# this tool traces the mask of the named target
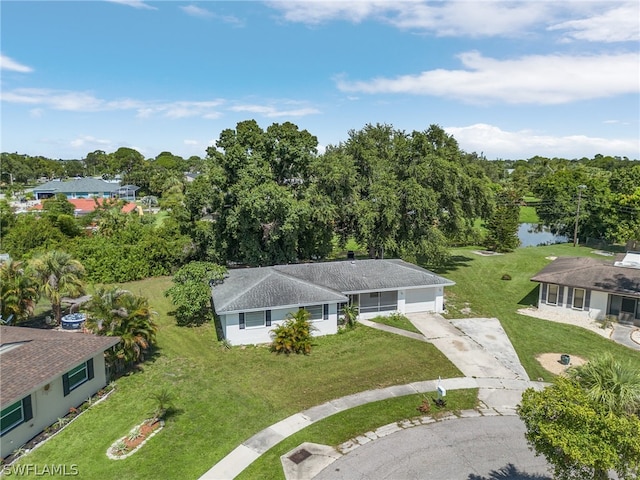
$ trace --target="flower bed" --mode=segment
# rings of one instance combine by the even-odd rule
[[[144,445],[147,441],[161,430],[164,425],[164,421],[154,418],[145,420],[142,424],[136,426],[125,436],[115,441],[108,449],[106,453],[109,458],[113,460],[118,460],[126,458],[132,455]]]

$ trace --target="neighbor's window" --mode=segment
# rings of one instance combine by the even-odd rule
[[[557,304],[558,296],[558,285],[549,284],[548,286],[547,303],[548,304],[556,305]]]
[[[265,326],[265,318],[264,311],[260,311],[256,312],[245,312],[245,323],[247,328],[257,327],[261,327]]]
[[[89,359],[88,361],[79,365],[63,375],[63,384],[64,396],[67,396],[72,391],[84,383],[94,378],[93,363],[93,359]]]
[[[583,289],[576,288],[575,290],[574,288],[573,301],[573,308],[582,310],[584,307],[585,290]]]
[[[12,430],[21,424],[31,419],[32,418],[31,397],[30,395],[18,401],[2,410],[0,413],[0,436]]]

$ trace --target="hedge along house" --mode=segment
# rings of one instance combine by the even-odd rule
[[[346,304],[357,307],[360,318],[371,318],[396,312],[404,313],[421,312],[442,312],[444,308],[444,287],[454,285],[451,281],[422,268],[400,260],[392,259],[387,260],[360,260],[282,265],[255,268],[231,269],[222,283],[212,286],[213,305],[222,327],[224,337],[233,344],[254,344],[271,342],[270,331],[285,320],[288,314],[304,308],[310,312],[317,336],[337,333],[338,315]]]
[[[623,323],[628,323],[640,326],[640,253],[630,252],[613,262],[605,262],[585,257],[559,257],[530,279],[540,283],[538,309],[545,312],[562,310],[562,315],[575,315],[595,320],[613,319]]]
[[[70,408],[78,406],[107,384],[107,375],[105,367],[104,352],[118,343],[121,338],[20,327],[0,326],[0,456],[5,458],[69,412]]]

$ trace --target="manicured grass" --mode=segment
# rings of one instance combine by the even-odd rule
[[[536,224],[540,222],[538,216],[534,207],[525,206],[521,206],[519,210],[519,223],[531,223]]]
[[[371,319],[371,321],[402,329],[405,330],[416,333],[421,334],[421,332],[403,315],[399,314],[395,314],[391,316],[379,316]]]
[[[537,304],[538,286],[529,279],[551,261],[544,257],[557,256],[585,256],[602,257],[591,253],[591,249],[584,247],[574,247],[569,244],[522,248],[504,255],[483,257],[472,253],[473,248],[455,249],[449,266],[437,271],[455,281],[456,285],[445,290],[445,303],[449,318],[472,317],[498,317],[511,340],[523,365],[532,379],[542,378],[550,381],[554,376],[541,367],[535,358],[537,354],[550,352],[565,353],[590,358],[600,353],[609,352],[621,358],[628,358],[640,367],[640,354],[583,328],[542,320],[517,314],[518,309]],[[503,274],[511,275],[512,280],[501,280]]]
[[[316,423],[287,438],[264,454],[237,477],[238,480],[252,480],[256,479],[275,480],[284,479],[280,457],[302,443],[307,442],[336,446],[350,439],[387,424],[402,420],[423,416],[417,409],[423,400],[423,395],[409,395],[371,403],[344,411]],[[439,409],[432,403],[432,415],[438,415],[448,411],[457,411],[474,408],[477,404],[477,389],[449,391],[447,395],[447,408]],[[427,398],[431,399],[436,394],[426,394]]]
[[[168,313],[172,307],[163,293],[171,283],[169,278],[154,278],[122,285],[133,293],[146,295],[159,315],[158,349],[154,358],[142,365],[140,371],[117,380],[117,390],[104,402],[85,413],[53,439],[24,458],[22,463],[49,464],[77,464],[81,478],[120,479],[197,478],[237,446],[257,432],[292,414],[329,400],[365,390],[429,379],[461,376],[460,372],[437,350],[429,344],[362,326],[347,333],[317,338],[310,356],[276,356],[263,346],[234,347],[227,350],[217,342],[213,325],[191,328],[178,327]],[[116,461],[109,460],[105,453],[110,444],[151,414],[155,402],[149,397],[165,388],[173,394],[176,412],[168,420],[165,428],[138,452],[128,459]]]

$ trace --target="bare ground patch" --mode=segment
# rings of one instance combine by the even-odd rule
[[[558,353],[545,353],[536,356],[536,360],[547,370],[554,374],[559,375],[564,374],[569,367],[584,365],[588,361],[585,359],[575,355],[570,356],[570,365],[563,365],[560,360],[562,354]]]

